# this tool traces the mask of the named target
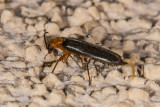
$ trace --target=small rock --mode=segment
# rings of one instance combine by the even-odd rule
[[[112,71],[110,71],[105,79],[105,80],[107,83],[115,85],[120,84],[125,84],[128,82],[124,80],[122,76],[119,72],[120,71],[114,70]]]
[[[54,23],[47,23],[45,26],[46,32],[49,32],[50,35],[57,35],[55,36],[60,35],[60,30],[58,25]]]
[[[34,88],[31,92],[33,93],[31,95],[35,96],[33,95],[37,96],[36,95],[42,96],[40,95],[45,95],[46,92],[47,94],[47,90],[45,84],[36,84],[35,83]]]
[[[26,18],[25,19],[25,23],[31,25],[38,23],[37,22],[37,20],[36,19]]]
[[[105,104],[106,107],[109,107],[113,104],[117,103],[118,96],[114,94],[115,95],[111,95],[106,98],[107,99],[101,100],[102,105],[103,104]]]
[[[12,97],[12,96],[6,93],[4,93],[0,92],[0,100],[1,98],[0,102],[1,104],[7,102],[16,100]]]
[[[144,86],[144,84],[146,80],[143,78],[135,77],[134,79],[130,81],[130,85],[133,87],[143,88]]]
[[[62,83],[57,77],[57,76],[52,73],[50,73],[42,80],[43,82],[43,83],[47,85],[47,87],[53,88],[54,87],[58,87],[62,85]]]
[[[76,100],[74,95],[72,94],[67,94],[66,103],[71,105],[74,106],[76,105],[76,101],[74,100]]]
[[[83,87],[73,85],[69,85],[68,88],[70,88],[70,89],[74,91],[72,92],[83,94],[85,93],[85,91]]]
[[[44,26],[46,22],[42,20],[43,21],[39,21],[39,22],[35,24],[35,27],[37,31],[43,31],[44,30]]]
[[[33,107],[37,107],[42,106],[44,107],[45,106],[49,106],[48,100],[47,102],[44,98],[43,98],[40,96],[33,96],[31,100],[33,102],[31,103]],[[38,105],[39,106],[37,106],[37,105]]]
[[[130,88],[128,92],[129,100],[133,100],[135,103],[139,103],[143,101],[148,102],[149,100],[149,93],[148,93],[145,91],[141,89],[135,88],[131,88],[131,90]]]
[[[125,5],[127,8],[131,7],[134,2],[134,0],[119,0],[117,1]]]
[[[53,1],[49,1],[47,2],[43,2],[41,6],[41,10],[45,13],[50,11],[52,8],[56,6],[56,3]]]
[[[78,76],[72,76],[70,81],[72,82],[76,82],[76,84],[85,85],[86,83],[82,77]]]
[[[59,12],[54,12],[54,13],[51,19],[52,22],[61,23],[63,22],[62,17],[61,17]]]
[[[146,84],[147,88],[148,88],[155,91],[159,91],[160,90],[160,86],[156,83],[154,82],[156,81],[150,81],[150,80],[146,82]]]
[[[127,41],[123,42],[123,50],[126,51],[131,51],[135,49],[135,45],[133,41]]]
[[[160,66],[158,65],[149,64],[145,64],[144,67],[144,74],[145,78],[152,80],[160,80],[160,71],[159,73],[160,69]]]
[[[43,59],[40,52],[40,48],[37,46],[30,46],[32,47],[28,47],[26,50],[26,59],[25,57],[26,61],[27,61],[35,63],[42,63],[41,60]]]
[[[1,72],[0,75],[1,79],[0,77],[0,82],[3,83],[8,83],[12,84],[15,83],[16,77],[10,72]]]
[[[92,37],[93,36],[95,42],[97,43],[101,43],[101,42],[104,38],[105,37],[107,32],[106,32],[105,28],[101,26],[99,26],[95,27],[91,32]]]
[[[1,23],[5,24],[10,20],[12,19],[13,15],[13,13],[12,12],[8,10],[4,10],[1,14]]]
[[[33,36],[37,34],[37,31],[35,27],[31,25],[30,24],[27,28],[27,31],[29,36]]]
[[[103,89],[102,90],[102,94],[103,96],[107,96],[111,95],[116,94],[116,89],[112,87],[107,87]]]
[[[90,6],[92,7],[89,7],[87,11],[88,11],[88,12],[95,20],[99,20],[100,19],[100,15],[99,12],[95,6]]]
[[[128,95],[128,94],[126,90],[124,89],[120,90],[119,89],[118,96],[118,100],[121,102],[125,101],[126,99],[127,101]]]
[[[13,62],[7,61],[2,61],[1,63],[5,65],[6,68],[13,68],[11,67],[16,68],[26,68],[26,64],[24,62],[18,61]]]
[[[80,26],[84,24],[89,21],[92,21],[92,18],[88,13],[86,9],[79,7],[77,8],[76,9],[74,12],[73,16],[68,17],[68,20],[70,24],[70,26]]]
[[[18,103],[16,102],[8,102],[7,105],[7,107],[19,107]]]
[[[80,27],[69,27],[71,28],[66,28],[62,31],[61,36],[64,37],[68,37],[69,35],[76,34],[81,35],[85,35]]]
[[[52,90],[52,92],[48,95],[45,97],[47,98],[49,103],[53,105],[57,105],[63,103],[66,99],[66,97],[63,91],[61,90],[54,90],[56,89]]]

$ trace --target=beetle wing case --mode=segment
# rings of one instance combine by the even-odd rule
[[[113,64],[115,65],[119,65],[128,64],[122,60],[120,55],[117,54],[109,50],[98,46],[87,42],[72,38],[65,38],[62,44],[62,45],[65,49],[77,54],[86,56],[98,61],[105,63]]]

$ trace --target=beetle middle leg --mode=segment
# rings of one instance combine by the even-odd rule
[[[89,85],[91,85],[91,79],[89,71],[89,66],[88,66],[91,60],[92,59],[87,60],[87,58],[84,58],[84,60],[86,63],[86,67],[88,75],[89,81]]]

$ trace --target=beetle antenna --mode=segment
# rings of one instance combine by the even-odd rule
[[[49,33],[45,31],[44,35],[44,39],[47,50],[48,49],[47,45],[46,36],[47,33]],[[44,58],[45,59],[48,54],[49,53],[47,53]]]
[[[47,50],[48,49],[47,45],[46,36],[47,33],[49,33],[45,31],[44,35],[44,39]]]

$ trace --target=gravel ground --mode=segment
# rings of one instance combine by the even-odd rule
[[[160,0],[43,0],[0,0],[0,106],[3,107],[47,107],[51,106],[60,107],[160,107],[160,41]],[[54,62],[62,55],[62,51],[59,50],[54,53],[49,55],[44,60],[44,57],[47,53],[43,36],[45,29],[48,33],[48,39],[52,37],[67,37],[82,38],[86,41],[96,44],[96,43],[117,53],[125,59],[127,59],[133,62],[136,72],[136,77],[132,80],[132,71],[131,67],[127,65],[121,66],[113,66],[96,62],[100,71],[98,73],[93,65],[93,61],[89,64],[90,74],[92,78],[92,85],[89,86],[87,71],[77,66],[76,62],[80,64],[79,59],[75,57],[76,63],[72,58],[68,59],[67,63],[60,62],[57,67],[54,73],[51,72],[55,64]]]

